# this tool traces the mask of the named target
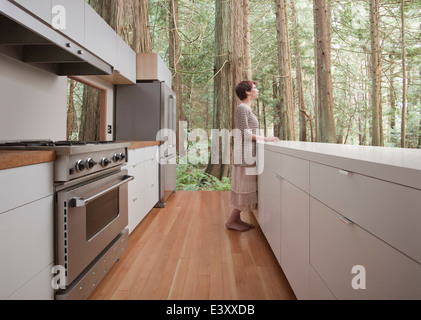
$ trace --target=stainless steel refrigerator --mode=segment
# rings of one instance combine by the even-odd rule
[[[134,85],[116,85],[116,103],[115,128],[116,140],[127,141],[163,141],[159,148],[159,154],[160,200],[155,207],[165,207],[165,204],[170,195],[176,190],[176,96],[169,86],[165,82],[157,81],[139,81]]]

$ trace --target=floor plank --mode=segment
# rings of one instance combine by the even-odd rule
[[[244,233],[227,230],[224,224],[231,210],[229,206],[229,192],[209,191],[177,192],[169,199],[166,208],[152,210],[130,236],[129,245],[118,262],[91,295],[90,300],[222,300],[285,300],[296,299],[294,294],[252,213],[242,213],[243,219],[258,226],[254,229]]]

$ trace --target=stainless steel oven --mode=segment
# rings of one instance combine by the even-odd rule
[[[127,175],[127,170],[122,170],[104,176],[100,176],[67,188],[57,191],[56,219],[57,235],[57,263],[65,268],[66,286],[69,286],[122,231],[128,224],[128,182],[134,178]]]
[[[60,290],[56,290],[55,299],[64,300],[87,299],[94,290],[96,286],[118,260],[128,244],[128,182],[134,179],[127,175],[127,171],[122,169],[124,164],[127,160],[127,150],[131,143],[124,142],[104,141],[85,142],[79,141],[22,140],[24,141],[5,141],[0,143],[0,149],[27,150],[54,150],[56,155],[54,179],[55,201],[55,265],[53,269],[59,271],[59,283]]]

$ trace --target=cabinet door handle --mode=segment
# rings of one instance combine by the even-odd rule
[[[338,171],[340,174],[348,176],[350,172],[343,170],[339,169]]]
[[[339,218],[341,222],[345,223],[346,225],[350,225],[354,223],[350,220],[344,217],[341,217]]]

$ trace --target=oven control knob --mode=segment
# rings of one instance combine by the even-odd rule
[[[121,155],[116,153],[115,155],[114,153],[113,160],[115,162],[117,162],[121,160]]]
[[[126,157],[124,153],[120,153],[120,157],[121,161],[124,161]]]
[[[81,172],[86,169],[86,162],[82,160],[78,160],[80,161],[77,161],[75,168],[77,172]]]
[[[111,161],[109,159],[105,158],[104,157],[101,161],[101,166],[105,168],[106,167],[110,164],[111,164]]]
[[[97,165],[97,162],[91,158],[90,157],[87,161],[87,169],[89,170],[93,168]]]

